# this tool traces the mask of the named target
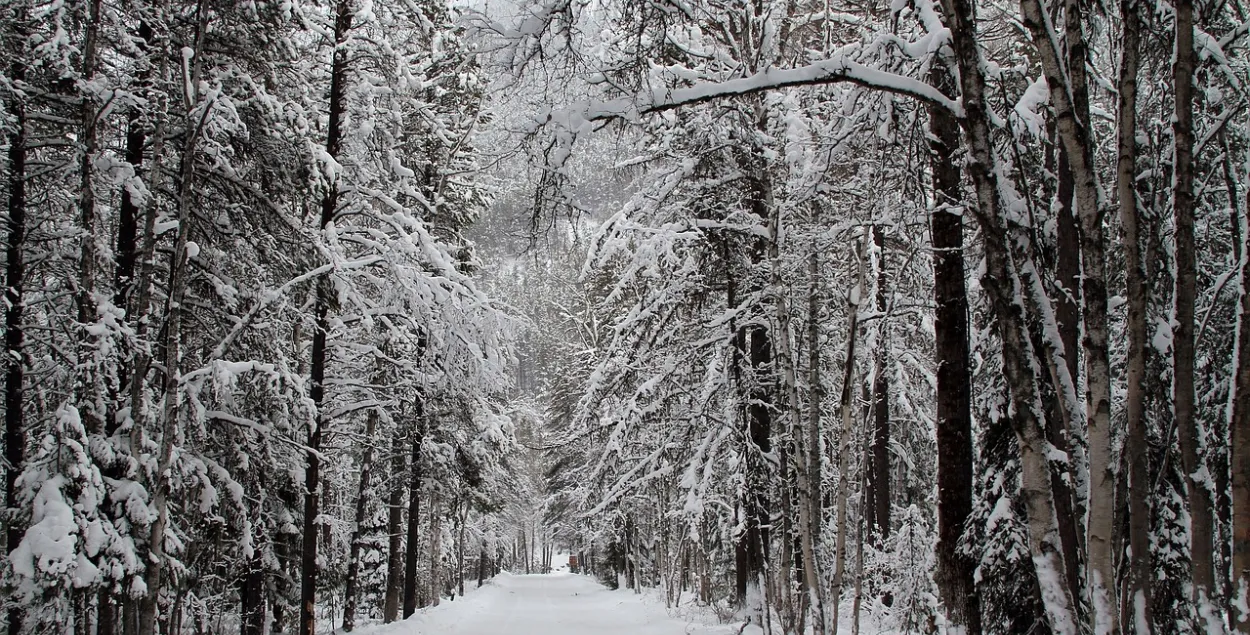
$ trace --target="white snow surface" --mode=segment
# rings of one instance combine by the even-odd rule
[[[660,601],[648,594],[640,595],[625,589],[614,591],[607,589],[590,576],[562,572],[532,575],[515,575],[504,572],[483,586],[454,601],[443,600],[439,606],[423,609],[405,621],[356,629],[354,633],[360,635],[714,635],[734,635],[741,629],[742,623],[716,624],[711,616],[699,616],[693,621],[672,616]],[[749,628],[744,632],[749,635],[760,633],[758,628]]]

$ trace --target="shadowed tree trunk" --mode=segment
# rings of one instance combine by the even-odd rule
[[[1037,575],[1042,584],[1042,599],[1052,630],[1059,635],[1076,635],[1075,600],[1065,584],[1056,584],[1065,569],[1064,558],[1053,542],[1057,524],[1048,460],[1048,445],[1042,424],[1034,356],[1025,323],[1025,312],[1020,292],[1021,283],[1007,243],[1008,236],[995,168],[996,162],[992,143],[983,58],[977,42],[975,4],[969,0],[943,0],[942,6],[952,38],[951,42],[958,67],[964,115],[960,120],[970,157],[967,165],[978,203],[972,208],[983,231],[986,268],[982,283],[993,308],[1002,350],[1003,372],[1013,411],[1012,422],[1020,450],[1021,492],[1025,505],[1030,552]]]
[[[1148,437],[1144,414],[1145,400],[1148,292],[1142,258],[1136,188],[1137,77],[1139,68],[1137,0],[1121,0],[1122,45],[1119,81],[1117,190],[1122,231],[1126,276],[1128,352],[1126,365],[1125,432],[1125,462],[1129,471],[1126,488],[1129,508],[1128,544],[1131,554],[1120,620],[1126,627],[1132,624],[1137,635],[1147,635],[1152,629],[1152,558],[1150,540],[1150,507],[1149,498],[1152,481],[1149,474]]]
[[[886,283],[884,241],[884,230],[875,224],[872,228],[874,245],[877,253],[877,279],[876,310],[881,319],[880,334],[877,344],[877,366],[872,388],[872,420],[871,467],[868,473],[869,487],[872,492],[871,508],[865,511],[869,536],[883,544],[890,534],[890,518],[891,502],[889,448],[890,441],[889,382],[887,369],[888,333],[887,305],[885,289]]]
[[[398,619],[404,581],[403,574],[403,509],[402,505],[404,488],[402,477],[406,472],[405,449],[402,435],[397,427],[393,437],[391,467],[392,485],[388,500],[388,516],[387,525],[388,547],[387,572],[383,614],[384,623],[389,623]]]
[[[25,534],[25,524],[19,520],[16,480],[24,468],[26,437],[23,405],[25,360],[23,319],[25,274],[26,194],[26,164],[27,154],[25,105],[20,97],[12,95],[6,105],[14,120],[9,140],[8,161],[8,199],[5,306],[5,427],[4,438],[6,470],[3,518],[6,529],[6,552],[13,552]],[[25,9],[15,20],[15,38],[21,48],[10,65],[10,80],[16,88],[25,81]],[[7,634],[16,635],[21,631],[23,610],[15,606],[6,612]]]
[[[262,559],[257,555],[247,563],[247,569],[241,577],[239,584],[239,593],[241,601],[240,612],[240,629],[241,635],[263,635],[266,615],[264,598],[265,574],[265,567]]]
[[[425,429],[423,396],[418,395],[414,404],[414,420],[411,446],[408,493],[409,501],[407,522],[403,606],[403,617],[408,618],[418,609],[418,594],[420,583],[418,579],[420,511],[420,490],[422,483],[422,465],[421,458]]]
[[[1238,633],[1250,633],[1250,615],[1236,599],[1250,596],[1250,252],[1250,193],[1242,210],[1241,227],[1240,294],[1237,323],[1234,382],[1233,386],[1231,427],[1232,533],[1232,575],[1233,597],[1228,598],[1230,620]]]
[[[1175,281],[1173,345],[1173,405],[1183,464],[1190,515],[1190,539],[1193,600],[1201,606],[1213,600],[1214,584],[1212,482],[1197,476],[1204,468],[1204,433],[1196,420],[1194,377],[1194,310],[1196,287],[1195,240],[1194,234],[1193,79],[1196,56],[1194,50],[1194,5],[1192,0],[1178,0],[1175,4],[1175,57],[1173,67],[1173,88],[1175,92],[1173,126],[1174,150],[1174,183],[1173,202],[1175,253]]]
[[[348,569],[345,584],[345,597],[342,630],[348,633],[354,629],[358,602],[359,588],[360,554],[363,540],[362,528],[368,517],[368,493],[372,471],[373,448],[372,444],[378,419],[378,413],[376,407],[368,413],[364,439],[364,446],[360,463],[360,477],[355,509],[355,518],[349,543]]]
[[[975,582],[976,561],[957,549],[972,510],[973,498],[973,449],[969,357],[968,306],[964,269],[961,177],[959,163],[951,160],[959,148],[958,121],[944,109],[930,106],[930,164],[933,176],[934,209],[930,217],[934,265],[935,331],[937,366],[937,421],[938,537],[935,579],[948,622],[955,628],[962,628],[969,635],[981,635],[980,601]],[[943,64],[935,63],[930,73],[930,82],[949,97],[954,95],[954,78]]]
[[[80,241],[79,272],[76,302],[79,328],[84,329],[97,320],[97,302],[95,298],[95,279],[98,255],[97,236],[97,212],[94,188],[95,157],[98,151],[97,106],[95,99],[83,93],[80,108],[81,127],[78,132],[81,148],[78,195]],[[76,380],[77,406],[85,429],[90,432],[100,432],[104,414],[99,410],[93,397],[99,378],[94,362],[93,336],[84,330],[78,342],[79,359]],[[102,0],[87,0],[86,5],[86,18],[81,56],[83,82],[90,84],[96,77],[99,54],[99,32]]]
[[[328,316],[334,293],[328,280],[318,280],[314,313],[315,322],[310,360],[310,396],[315,408],[315,418],[309,431],[305,473],[305,492],[302,548],[299,635],[314,635],[316,628],[316,609],[318,537],[317,522],[320,511],[320,449],[325,427],[330,423],[321,413],[325,392],[325,375]],[[324,151],[332,159],[337,159],[341,151],[342,128],[346,112],[346,92],[348,55],[346,48],[347,34],[351,27],[352,13],[350,0],[337,0],[333,35],[336,46],[332,58],[327,137]],[[329,228],[338,206],[339,191],[337,182],[331,182],[322,201],[318,229],[324,231]]]

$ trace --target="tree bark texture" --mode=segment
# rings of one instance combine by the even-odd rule
[[[1150,496],[1152,481],[1149,472],[1149,452],[1145,413],[1148,290],[1142,257],[1136,189],[1137,78],[1139,69],[1139,27],[1137,0],[1121,0],[1122,19],[1121,64],[1119,77],[1117,191],[1122,232],[1126,277],[1128,351],[1126,366],[1125,429],[1125,460],[1128,470],[1125,493],[1118,498],[1128,498],[1128,545],[1132,555],[1127,565],[1126,590],[1122,596],[1121,621],[1127,631],[1148,635],[1152,629],[1152,557],[1150,541]]]
[[[836,510],[837,536],[835,540],[835,569],[831,585],[831,595],[829,601],[832,613],[831,623],[836,626],[839,622],[840,602],[845,579],[846,538],[848,530],[849,465],[849,457],[852,451],[852,440],[854,423],[853,400],[855,377],[855,361],[860,305],[866,290],[864,266],[864,246],[857,243],[855,258],[858,271],[856,285],[847,296],[848,336],[840,402],[840,418],[841,428],[838,449],[838,486],[835,504]]]
[[[310,360],[310,397],[316,410],[307,441],[309,450],[306,456],[303,543],[301,554],[301,581],[299,635],[314,635],[316,628],[316,597],[318,574],[318,517],[320,513],[320,449],[325,427],[330,423],[321,413],[325,395],[325,370],[327,355],[328,316],[334,293],[328,280],[318,280],[314,313],[315,322]],[[337,159],[341,150],[342,128],[346,113],[346,94],[348,67],[346,43],[352,20],[351,0],[337,0],[334,27],[335,47],[332,58],[327,137],[324,151],[332,159]],[[338,183],[327,183],[329,189],[322,201],[318,228],[323,231],[328,228],[338,207],[339,193]]]
[[[191,224],[192,204],[195,194],[194,167],[198,141],[211,111],[211,103],[200,105],[200,112],[196,112],[198,96],[195,91],[202,69],[202,52],[208,26],[209,10],[204,1],[197,4],[194,58],[186,89],[186,120],[187,130],[179,160],[177,191],[178,229],[171,258],[164,330],[164,393],[163,414],[152,503],[157,515],[150,528],[148,560],[145,573],[146,593],[141,602],[139,616],[139,635],[155,635],[157,627],[156,619],[165,562],[165,541],[169,517],[170,474],[174,450],[179,435],[180,391],[180,364],[182,337],[183,301],[187,286],[189,264],[187,246]]]
[[[419,588],[418,571],[420,539],[420,491],[422,484],[422,469],[423,465],[421,460],[425,429],[423,396],[418,395],[414,407],[415,411],[411,445],[408,497],[409,502],[407,522],[403,602],[403,617],[408,618],[418,609],[418,594]]]
[[[355,511],[355,519],[349,543],[348,569],[345,584],[345,595],[342,628],[346,633],[354,630],[358,602],[359,588],[360,554],[363,540],[362,528],[367,519],[369,499],[367,495],[370,485],[372,471],[373,441],[378,419],[378,412],[374,408],[367,416],[366,428],[364,436],[364,447],[360,461],[360,476]]]
[[[402,434],[397,429],[394,434],[392,449],[391,472],[393,482],[388,499],[387,534],[388,538],[388,548],[387,571],[383,613],[384,624],[398,620],[403,592],[404,575],[403,528],[403,495],[405,487],[401,477],[407,470]]]
[[[929,106],[930,164],[933,176],[934,204],[930,219],[934,267],[935,335],[937,398],[936,414],[938,502],[937,508],[938,536],[935,579],[948,623],[970,635],[981,635],[980,601],[975,581],[976,560],[959,551],[958,547],[973,506],[973,438],[971,414],[971,381],[969,359],[968,303],[964,269],[961,177],[959,163],[953,159],[960,146],[958,120],[944,109]],[[935,63],[930,71],[930,83],[950,97],[955,91],[955,79],[945,64]]]
[[[1194,4],[1192,0],[1178,0],[1175,4],[1175,57],[1173,67],[1173,87],[1175,92],[1173,126],[1174,153],[1173,164],[1173,205],[1175,252],[1175,277],[1173,341],[1173,407],[1182,458],[1190,514],[1191,568],[1194,601],[1201,605],[1212,601],[1214,592],[1213,487],[1204,460],[1204,431],[1196,419],[1194,377],[1194,324],[1196,284],[1195,240],[1194,231],[1193,83],[1196,58],[1194,47]]]
[[[7,239],[5,289],[5,423],[4,440],[6,468],[3,518],[6,536],[6,552],[13,552],[25,534],[25,523],[20,521],[18,494],[16,482],[25,465],[26,435],[24,413],[25,334],[23,320],[25,279],[26,191],[26,168],[27,150],[25,105],[19,96],[12,95],[7,106],[15,121],[9,139],[8,164]],[[25,81],[24,49],[25,45],[25,14],[16,19],[16,34],[23,48],[10,65],[10,80],[16,88]],[[23,611],[15,606],[6,612],[7,634],[16,635],[21,631]]]
[[[983,231],[986,271],[981,283],[993,305],[1003,356],[1003,370],[1011,401],[1011,420],[1020,446],[1021,492],[1025,503],[1030,551],[1041,585],[1043,603],[1053,632],[1059,635],[1076,635],[1075,600],[1064,584],[1056,584],[1065,568],[1062,553],[1056,548],[1057,522],[1048,462],[1048,446],[1042,426],[1040,404],[1031,343],[1028,339],[1019,278],[1007,242],[1008,235],[999,194],[986,97],[983,59],[977,44],[974,4],[969,0],[944,0],[942,5],[952,36],[952,45],[958,66],[964,113],[961,123],[970,157],[967,165],[978,201],[973,210]]]
[[[1087,584],[1094,612],[1093,627],[1097,635],[1117,632],[1119,625],[1112,542],[1114,532],[1115,488],[1114,466],[1111,455],[1110,406],[1110,370],[1108,344],[1105,242],[1093,155],[1085,72],[1085,47],[1079,2],[1065,2],[1069,54],[1066,65],[1046,24],[1047,17],[1041,0],[1020,0],[1022,19],[1032,35],[1047,82],[1060,136],[1073,179],[1077,214],[1080,221],[1086,388],[1086,420],[1089,451],[1089,496],[1086,532]]]

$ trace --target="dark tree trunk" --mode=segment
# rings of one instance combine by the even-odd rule
[[[248,567],[240,579],[240,629],[241,635],[263,635],[266,615],[265,606],[265,567],[261,558],[255,557],[248,563]]]
[[[878,291],[876,300],[878,314],[882,316],[877,354],[878,362],[872,389],[873,435],[871,449],[871,469],[868,475],[872,492],[871,509],[865,513],[871,516],[869,534],[882,541],[888,539],[890,532],[890,519],[891,503],[889,446],[890,442],[889,383],[886,354],[888,350],[888,319],[884,317],[887,307],[885,288],[886,284],[884,238],[884,233],[880,226],[873,226],[873,240],[878,253],[877,278]]]
[[[935,578],[948,621],[954,626],[963,628],[967,635],[981,635],[980,600],[974,578],[977,562],[957,549],[973,507],[973,440],[971,414],[968,307],[963,256],[963,216],[956,211],[962,206],[960,164],[952,159],[960,147],[957,119],[944,110],[931,106],[929,130],[935,204],[930,223],[934,255],[935,345],[937,360],[937,423],[938,537]],[[955,95],[954,78],[944,65],[935,63],[930,74],[931,83],[949,97]]]
[[[138,257],[138,225],[141,219],[140,210],[128,188],[123,187],[121,193],[115,259],[115,287],[114,306],[126,308],[133,288]],[[126,135],[125,160],[132,165],[137,177],[142,174],[147,137],[145,124],[140,110],[136,108],[129,115]],[[154,33],[147,21],[140,23],[139,34],[144,46],[151,43]],[[141,83],[148,78],[145,71],[140,78]],[[126,384],[124,377],[119,383]]]
[[[403,617],[407,618],[415,612],[418,607],[418,595],[420,583],[418,576],[419,552],[420,503],[420,490],[422,483],[422,469],[421,456],[425,430],[423,397],[418,396],[415,403],[415,418],[411,443],[409,492],[409,505],[407,523],[403,607]]]
[[[5,426],[4,439],[7,470],[5,476],[4,523],[6,527],[6,552],[13,552],[25,534],[25,524],[19,521],[16,481],[24,467],[26,439],[23,404],[24,400],[24,364],[23,293],[25,281],[24,247],[26,228],[26,127],[25,106],[19,98],[14,97],[7,105],[14,118],[14,128],[9,140],[8,165],[9,189],[7,226],[5,338]],[[15,635],[21,631],[23,611],[16,606],[7,612],[7,633]],[[20,53],[10,67],[10,79],[14,85],[20,85],[25,80],[25,67]],[[17,19],[15,39],[24,47],[24,15]]]
[[[403,501],[404,485],[401,477],[406,473],[405,448],[403,444],[403,436],[397,428],[394,435],[392,451],[391,472],[393,483],[388,500],[388,517],[387,524],[388,548],[387,573],[383,617],[385,623],[393,622],[398,618],[404,582],[403,571],[404,564],[403,541]]]
[[[94,189],[94,159],[98,149],[97,118],[96,102],[87,94],[83,94],[81,104],[81,128],[78,132],[82,147],[80,160],[79,205],[79,229],[82,233],[79,260],[79,276],[76,299],[79,328],[85,328],[97,320],[97,304],[94,297],[97,260],[97,213]],[[77,394],[79,411],[86,429],[90,432],[99,432],[103,417],[94,407],[95,373],[85,360],[89,359],[91,342],[94,338],[84,331],[78,343],[81,361],[79,366],[75,389]],[[87,20],[84,26],[84,38],[82,52],[82,77],[85,82],[92,82],[97,71],[99,28],[102,0],[89,0],[86,4]]]
[[[1196,474],[1204,465],[1203,449],[1204,443],[1196,420],[1194,377],[1194,324],[1196,281],[1195,233],[1194,229],[1193,84],[1196,55],[1194,49],[1194,4],[1192,0],[1178,0],[1175,4],[1175,58],[1173,68],[1173,81],[1175,113],[1173,118],[1174,166],[1175,285],[1174,310],[1176,325],[1173,331],[1173,400],[1177,431],[1185,475]],[[1194,601],[1201,603],[1210,602],[1216,589],[1214,581],[1212,493],[1207,483],[1186,479],[1186,485],[1190,509],[1191,568]]]
[[[321,410],[325,393],[326,342],[329,310],[334,293],[328,281],[319,279],[314,314],[315,322],[310,363],[310,398],[314,404],[316,413],[307,443],[309,449],[305,473],[305,496],[301,558],[301,585],[299,635],[314,635],[316,628],[316,608],[318,536],[317,522],[320,506],[320,449],[324,429],[330,422],[322,416]],[[325,149],[328,156],[333,159],[340,155],[343,121],[346,113],[347,53],[345,45],[352,18],[351,0],[339,0],[337,4],[334,31],[335,48],[332,59],[328,130]],[[324,230],[331,224],[338,206],[339,192],[337,183],[328,183],[329,190],[322,201],[318,228]]]
[[[1125,263],[1128,346],[1126,368],[1125,429],[1125,457],[1122,463],[1127,465],[1128,476],[1125,489],[1117,498],[1128,498],[1128,546],[1132,553],[1125,582],[1126,592],[1122,594],[1121,625],[1137,624],[1139,618],[1134,615],[1140,597],[1141,615],[1147,634],[1152,631],[1152,557],[1150,541],[1150,491],[1153,481],[1149,473],[1148,431],[1145,419],[1148,290],[1142,257],[1136,189],[1137,78],[1139,69],[1139,25],[1137,0],[1121,0],[1122,46],[1119,78],[1117,187]]]
[[[1233,378],[1233,404],[1230,431],[1231,438],[1230,465],[1232,488],[1232,588],[1237,589],[1250,589],[1250,259],[1247,255],[1250,236],[1246,236],[1246,229],[1250,227],[1250,194],[1248,194],[1242,212],[1242,259],[1240,263],[1240,310],[1238,315],[1235,360],[1236,373]],[[1233,598],[1229,598],[1229,616],[1237,632],[1243,634],[1250,633],[1250,617]]]
[[[367,518],[368,499],[367,494],[371,479],[373,448],[372,444],[378,418],[376,409],[370,411],[367,418],[364,447],[360,465],[360,478],[355,510],[355,519],[350,540],[342,630],[346,632],[352,631],[354,627],[358,602],[359,563],[362,544],[362,528]]]
[[[745,600],[749,585],[760,581],[765,569],[770,519],[764,458],[771,450],[771,412],[767,404],[768,396],[763,377],[772,360],[771,344],[767,331],[761,327],[749,327],[740,330],[740,337],[746,350],[752,377],[748,394],[749,404],[746,409],[748,445],[746,450],[749,475],[748,492],[743,504],[746,517],[745,530],[739,539],[742,556],[740,579],[740,601]]]
[[[487,545],[483,538],[480,547],[477,570],[477,587],[481,588],[487,576],[487,571],[488,557],[486,549]]]

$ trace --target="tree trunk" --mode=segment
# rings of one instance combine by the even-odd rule
[[[1046,24],[1047,16],[1040,0],[1020,0],[1023,23],[1030,30],[1041,60],[1065,153],[1072,172],[1077,213],[1081,226],[1082,287],[1084,306],[1084,342],[1086,381],[1086,417],[1089,452],[1089,495],[1086,537],[1088,586],[1094,611],[1093,620],[1095,633],[1113,633],[1119,628],[1112,546],[1114,529],[1115,489],[1114,467],[1111,454],[1110,405],[1110,371],[1108,347],[1105,243],[1095,171],[1085,75],[1085,51],[1079,2],[1066,2],[1067,42],[1070,53],[1067,69]]]
[[[1195,63],[1194,38],[1194,6],[1192,0],[1178,0],[1175,4],[1175,58],[1173,68],[1173,81],[1175,113],[1173,118],[1174,162],[1175,290],[1173,342],[1173,403],[1190,508],[1191,570],[1194,602],[1198,604],[1200,614],[1209,609],[1216,588],[1214,584],[1212,485],[1204,474],[1204,433],[1196,420],[1194,377],[1194,308],[1196,287],[1195,240],[1194,234],[1193,81]]]
[[[971,380],[969,366],[968,306],[963,257],[963,216],[957,212],[962,204],[960,164],[950,160],[959,148],[958,121],[942,108],[929,107],[930,164],[933,175],[934,210],[930,217],[934,267],[936,377],[937,383],[937,423],[938,537],[935,578],[948,623],[970,635],[981,634],[980,604],[975,581],[976,561],[957,549],[973,503],[973,441],[971,417]],[[947,96],[954,95],[954,79],[945,64],[935,63],[930,71],[930,82]]]
[[[829,601],[832,615],[831,624],[835,630],[839,622],[840,602],[845,574],[845,560],[847,525],[847,507],[849,492],[849,460],[854,420],[853,413],[853,395],[855,379],[855,360],[860,306],[865,292],[864,245],[856,244],[855,260],[858,273],[855,285],[847,295],[847,308],[849,320],[847,332],[848,339],[840,404],[841,430],[838,447],[838,486],[836,499],[837,531],[835,546],[835,569]]]
[[[187,285],[189,231],[191,223],[191,208],[195,190],[194,167],[197,143],[211,111],[211,104],[204,104],[198,120],[193,119],[197,96],[195,90],[202,71],[202,54],[207,29],[209,10],[203,1],[197,5],[197,18],[194,59],[186,90],[187,132],[179,161],[179,179],[177,192],[178,230],[171,258],[164,338],[164,393],[163,418],[153,498],[156,517],[150,529],[148,562],[145,574],[146,594],[141,603],[139,617],[139,635],[155,635],[157,626],[156,617],[165,563],[164,548],[169,516],[170,476],[174,447],[177,441],[180,406],[180,366],[183,310],[182,305]]]
[[[13,95],[6,106],[14,118],[14,127],[9,139],[8,162],[9,195],[8,199],[5,306],[5,426],[4,439],[6,472],[5,477],[4,521],[6,536],[6,553],[12,553],[25,534],[25,523],[20,521],[18,494],[16,482],[24,467],[26,442],[24,412],[25,333],[23,320],[25,275],[26,193],[25,187],[27,150],[25,105],[19,96]],[[10,67],[10,80],[16,88],[25,82],[25,9],[15,21],[15,39],[21,48]],[[7,611],[7,634],[16,635],[21,631],[23,610],[16,605]]]
[[[477,570],[477,587],[480,588],[484,583],[487,577],[487,568],[488,560],[486,539],[481,539]]]
[[[402,477],[406,472],[405,449],[402,435],[397,427],[393,435],[391,470],[392,485],[388,500],[388,516],[387,525],[388,547],[387,572],[383,613],[383,623],[389,623],[398,619],[404,584],[403,570],[404,566],[403,537],[403,496],[404,488]]]
[[[408,491],[409,505],[407,523],[403,604],[403,618],[411,616],[417,610],[419,582],[418,578],[420,509],[420,490],[422,483],[422,465],[421,456],[425,430],[423,397],[418,394],[414,404],[414,422],[411,442],[410,475]]]
[[[441,501],[436,490],[432,490],[429,505],[431,539],[429,557],[429,605],[438,606],[441,601],[442,574],[441,567],[442,534],[441,530],[442,516]]]
[[[889,381],[887,371],[888,332],[885,314],[888,309],[885,294],[886,278],[884,260],[884,233],[880,226],[874,224],[872,228],[874,245],[877,253],[877,280],[876,309],[881,318],[880,335],[877,344],[877,367],[873,383],[871,409],[873,413],[871,456],[871,468],[868,472],[869,486],[873,493],[871,501],[873,507],[863,512],[871,518],[869,535],[883,544],[890,534],[890,518],[891,504],[889,455],[890,433],[889,402]]]
[[[1020,292],[1021,284],[1007,244],[1008,237],[998,186],[985,91],[983,60],[976,38],[975,5],[969,0],[944,0],[943,5],[959,70],[964,116],[960,121],[970,155],[967,165],[977,197],[977,205],[972,208],[983,231],[986,271],[981,281],[994,309],[1002,350],[1003,370],[1013,409],[1012,423],[1020,446],[1021,491],[1025,503],[1030,552],[1041,586],[1043,603],[1053,631],[1059,635],[1075,635],[1077,627],[1074,609],[1075,601],[1066,585],[1057,583],[1065,569],[1063,556],[1051,541],[1058,529],[1048,462],[1047,442],[1042,428],[1037,380],[1034,370],[1034,358],[1024,321],[1025,314]]]
[[[457,569],[456,582],[457,594],[463,598],[464,593],[465,553],[465,535],[467,520],[469,509],[469,502],[467,498],[460,501],[459,505],[460,509],[456,517],[457,545],[456,549]]]
[[[98,150],[97,111],[95,99],[83,93],[81,107],[81,128],[79,132],[82,149],[80,160],[79,206],[81,239],[78,282],[76,303],[79,328],[85,329],[97,319],[97,302],[95,298],[95,272],[97,264],[97,214],[94,190],[94,160]],[[100,432],[103,415],[96,407],[95,393],[99,380],[92,335],[84,330],[78,342],[79,357],[75,389],[79,411],[85,430],[94,433]],[[98,41],[102,0],[90,0],[86,4],[87,14],[82,52],[82,81],[88,84],[94,81],[98,62]]]
[[[804,587],[809,594],[815,594],[810,600],[810,605],[813,609],[813,624],[827,631],[828,620],[823,583],[815,566],[815,554],[821,539],[823,510],[821,489],[823,476],[822,463],[823,452],[821,441],[821,411],[825,393],[822,376],[821,344],[819,334],[819,308],[822,301],[819,252],[814,245],[808,257],[809,290],[808,297],[808,343],[809,365],[808,372],[809,398],[806,443],[802,444],[806,456],[801,459],[807,462],[805,473],[806,487],[799,486],[804,499],[799,503],[807,508],[808,520],[799,530],[808,534],[808,545],[803,547],[802,573],[804,577]],[[800,545],[804,541],[800,534]]]
[[[1121,0],[1122,28],[1122,45],[1119,81],[1117,190],[1122,231],[1126,276],[1128,350],[1126,363],[1125,438],[1126,463],[1128,468],[1127,495],[1129,509],[1128,542],[1132,555],[1128,565],[1127,588],[1121,609],[1121,623],[1140,635],[1148,635],[1153,629],[1151,612],[1152,596],[1152,556],[1150,542],[1150,494],[1152,487],[1148,462],[1148,433],[1144,417],[1146,372],[1148,289],[1141,255],[1136,187],[1137,78],[1139,67],[1139,32],[1137,0]]]
[[[136,267],[139,254],[137,239],[141,211],[129,189],[122,186],[115,254],[115,294],[113,302],[116,307],[126,308],[134,290]],[[142,175],[147,134],[140,109],[136,108],[129,115],[126,134],[125,159],[133,168],[137,177]],[[140,45],[145,52],[153,39],[154,33],[148,21],[142,21],[139,26]],[[146,64],[141,71],[140,82],[145,82],[150,76]],[[120,383],[126,383],[124,378]]]
[[[776,371],[779,375],[782,397],[788,403],[778,404],[786,418],[785,428],[789,430],[792,440],[784,445],[794,448],[793,439],[802,439],[802,416],[796,376],[797,359],[792,349],[792,333],[781,259],[780,241],[784,234],[781,218],[781,208],[772,200],[771,189],[766,189],[767,197],[764,201],[768,214],[771,240],[768,245],[768,256],[770,263],[770,300],[773,305],[777,327],[776,342],[777,346]],[[827,630],[823,595],[816,565],[813,528],[812,485],[810,452],[809,448],[806,455],[802,452],[785,452],[793,456],[782,460],[782,465],[793,468],[801,498],[798,502],[799,522],[798,534],[803,563],[803,587],[807,590],[814,616],[813,625],[816,635],[823,635]],[[783,567],[785,586],[782,590],[784,602],[790,604],[791,564],[793,560],[793,534],[783,532],[786,557]],[[782,479],[784,501],[788,507],[792,499],[788,479]],[[816,282],[813,274],[812,282],[813,290],[809,297],[809,310],[816,305],[814,286]],[[817,350],[816,361],[818,366],[818,344],[811,343],[813,350]],[[797,621],[791,609],[789,617],[792,624]],[[785,517],[787,525],[791,516],[786,509]],[[811,431],[806,441],[811,444]],[[819,413],[814,417],[818,426]]]
[[[240,614],[240,629],[241,635],[263,635],[266,615],[265,610],[264,590],[265,584],[265,568],[263,560],[258,556],[251,559],[247,564],[247,568],[240,580],[239,592],[241,601]]]
[[[1245,609],[1245,598],[1250,597],[1250,195],[1248,193],[1241,219],[1240,299],[1237,314],[1236,351],[1230,427],[1231,441],[1232,521],[1232,562],[1233,596],[1228,599],[1230,621],[1238,633],[1250,634],[1250,612]]]
[[[759,325],[738,327],[735,343],[736,373],[742,370],[741,358],[745,355],[747,372],[738,385],[745,388],[747,396],[745,464],[746,477],[745,498],[742,502],[745,516],[744,530],[739,537],[738,603],[745,608],[747,600],[757,593],[761,603],[751,608],[762,623],[767,610],[765,601],[767,559],[769,553],[771,516],[769,499],[770,491],[766,456],[772,451],[771,371],[773,364],[773,341],[767,328]],[[761,159],[759,147],[754,149],[741,161],[751,172],[751,211],[760,219],[767,222],[772,213],[772,191],[769,177],[760,166]],[[751,249],[751,265],[758,265],[765,257],[768,246],[758,239]],[[764,115],[763,107],[756,107],[757,126],[761,126]]]
[[[318,280],[314,313],[315,322],[310,360],[310,398],[314,405],[315,415],[307,442],[309,450],[306,457],[303,531],[299,635],[314,635],[316,628],[316,609],[318,536],[317,523],[320,512],[320,449],[325,427],[331,422],[323,418],[321,410],[325,394],[325,372],[329,306],[334,301],[334,292],[328,280]],[[347,56],[346,43],[352,20],[351,0],[337,0],[334,28],[335,47],[332,58],[326,153],[331,159],[337,159],[341,151],[342,128],[346,113]],[[325,232],[332,222],[338,206],[339,190],[337,182],[329,182],[328,191],[322,200],[318,229]]]
[[[349,543],[348,567],[345,584],[345,595],[342,631],[349,632],[353,630],[357,611],[360,561],[360,553],[363,541],[362,528],[368,517],[368,499],[367,494],[371,479],[374,436],[378,419],[378,411],[374,409],[368,413],[360,466],[360,476],[355,511],[355,519]]]

